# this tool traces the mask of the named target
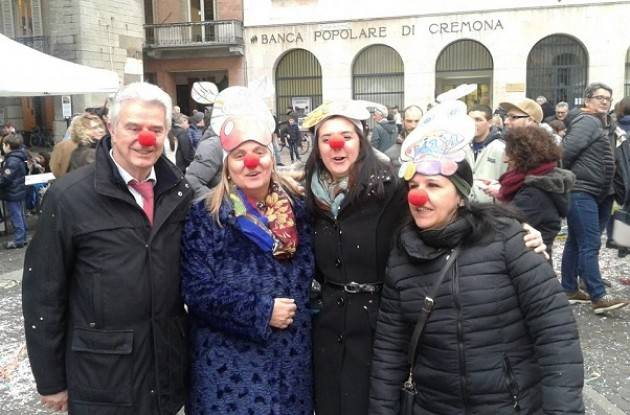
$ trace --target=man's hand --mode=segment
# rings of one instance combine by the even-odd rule
[[[67,389],[63,391],[55,394],[49,395],[40,395],[41,402],[45,407],[54,411],[64,412],[67,411],[68,405],[68,396]]]
[[[281,329],[285,329],[293,323],[293,319],[295,315],[297,307],[294,299],[284,298],[274,298],[274,305],[271,318],[269,325],[275,328]]]
[[[524,239],[525,244],[529,249],[533,249],[537,253],[542,253],[548,261],[549,257],[546,251],[546,244],[543,242],[541,233],[537,230],[524,222],[523,227],[526,233]]]

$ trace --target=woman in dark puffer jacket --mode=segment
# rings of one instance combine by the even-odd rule
[[[554,240],[561,228],[561,220],[566,217],[568,209],[568,194],[575,181],[575,176],[571,171],[563,169],[557,167],[562,151],[550,134],[542,128],[522,127],[518,127],[509,129],[505,137],[505,160],[508,165],[508,171],[499,178],[501,187],[493,196],[517,209],[529,224],[541,231],[551,261],[552,248]]]
[[[415,142],[403,144],[413,148],[400,153],[416,155],[404,175],[409,184],[409,207],[411,219],[401,232],[390,257],[383,290],[374,344],[369,413],[373,415],[400,414],[400,390],[409,373],[407,358],[412,333],[424,301],[452,250],[459,245],[459,255],[447,273],[434,298],[435,304],[420,338],[413,370],[417,392],[413,406],[413,414],[584,414],[582,397],[583,377],[583,361],[576,324],[567,300],[548,262],[541,256],[527,250],[522,241],[522,226],[506,210],[497,206],[470,205],[467,199],[473,179],[470,167],[463,159],[458,162],[456,153],[431,155],[429,151],[452,145],[455,137],[467,136],[453,125],[466,122],[461,119],[444,124],[453,129],[438,131],[445,139],[425,135]]]

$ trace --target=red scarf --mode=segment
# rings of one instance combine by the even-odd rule
[[[501,186],[499,193],[497,197],[500,201],[506,202],[510,202],[523,185],[526,176],[532,175],[537,176],[541,176],[546,174],[557,167],[557,162],[549,162],[540,165],[530,171],[524,172],[513,170],[509,170],[502,175],[499,179]]]

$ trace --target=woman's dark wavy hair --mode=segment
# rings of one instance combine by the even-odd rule
[[[516,220],[522,223],[526,222],[521,213],[507,205],[500,205],[489,203],[480,203],[465,201],[465,205],[459,208],[457,218],[463,218],[470,224],[471,228],[468,234],[462,241],[462,246],[486,245],[492,242],[494,238],[496,230],[502,219],[511,219]],[[406,213],[406,217],[396,233],[396,235],[400,236],[400,232],[406,227],[416,227],[410,214],[407,208]],[[402,249],[399,237],[397,238],[398,247]]]
[[[544,129],[540,127],[516,127],[508,130],[505,136],[505,152],[514,165],[516,171],[522,172],[526,172],[545,163],[559,161],[562,156],[562,151],[548,132]]]
[[[383,180],[372,180],[376,177],[386,175],[390,176],[395,180],[391,167],[387,164],[380,161],[375,154],[370,143],[367,139],[366,123],[362,122],[362,131],[358,130],[355,125],[355,130],[359,137],[360,146],[357,159],[351,168],[349,175],[347,203],[353,203],[367,196],[369,190],[371,196],[381,199],[385,197],[385,192]],[[325,167],[321,159],[318,143],[318,138],[315,134],[314,127],[311,131],[313,135],[313,148],[305,165],[305,186],[307,207],[315,209],[314,196],[310,184],[313,176],[316,172],[326,171]],[[348,119],[342,116],[336,116],[326,119],[340,118]],[[374,183],[375,187],[368,189],[369,183]]]

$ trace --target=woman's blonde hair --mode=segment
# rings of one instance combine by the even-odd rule
[[[217,224],[221,225],[219,215],[221,206],[224,201],[229,201],[229,196],[231,184],[231,180],[229,177],[227,157],[223,164],[220,181],[217,185],[208,195],[206,199],[206,207]],[[290,202],[292,203],[294,198],[300,195],[300,191],[298,189],[298,184],[294,179],[285,177],[277,172],[274,165],[271,174],[271,182],[274,182],[278,184],[288,193]]]
[[[70,130],[70,138],[78,144],[81,145],[89,145],[93,143],[93,139],[89,136],[88,131],[90,127],[90,123],[94,121],[98,122],[105,131],[105,128],[102,119],[96,115],[88,113],[83,113],[73,118],[69,128]]]

